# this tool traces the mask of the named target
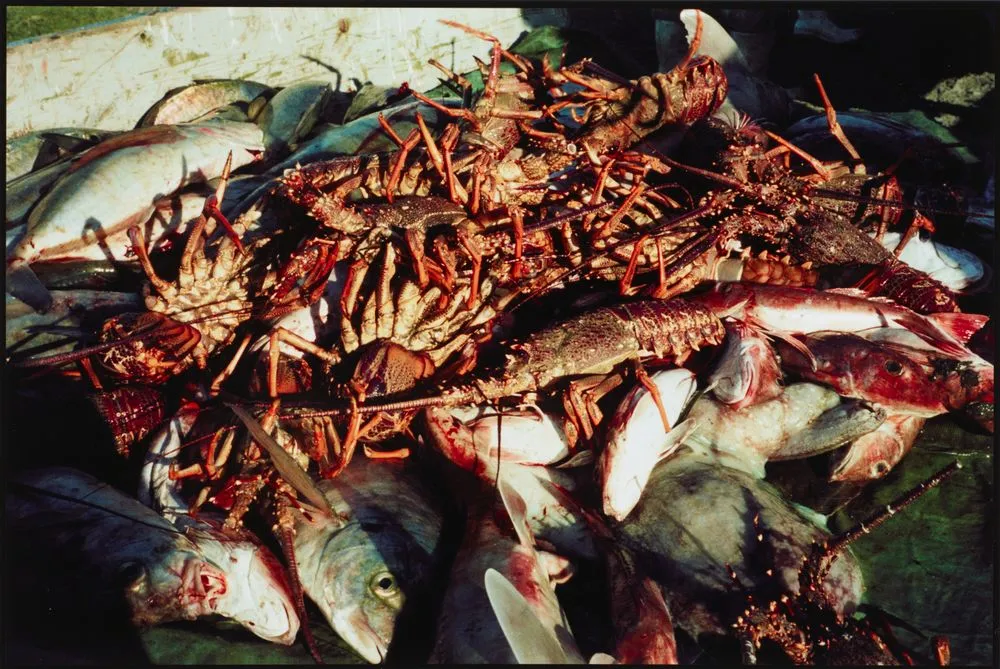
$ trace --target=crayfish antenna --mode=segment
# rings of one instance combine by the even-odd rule
[[[871,532],[897,513],[910,505],[930,490],[938,485],[962,467],[960,462],[954,461],[912,489],[886,505],[884,509],[874,514],[869,518],[828,541],[822,549],[817,581],[821,580],[829,570],[834,560],[843,550],[860,537]]]

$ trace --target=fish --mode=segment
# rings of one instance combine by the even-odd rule
[[[884,477],[912,448],[917,437],[926,422],[926,418],[905,414],[892,414],[887,416],[886,421],[874,431],[855,440],[838,459],[835,463],[830,477],[830,481],[855,482],[866,482]]]
[[[24,235],[7,255],[8,266],[36,262],[104,239],[133,225],[145,223],[155,211],[157,202],[190,184],[203,182],[219,177],[231,151],[233,170],[249,164],[263,148],[261,130],[253,124],[237,123],[214,123],[202,125],[154,126],[118,135],[77,156],[69,169],[31,211]]]
[[[495,461],[499,458],[504,462],[537,465],[553,465],[570,457],[572,453],[569,440],[558,419],[542,411],[536,404],[527,404],[519,410],[505,410],[501,413],[488,405],[452,408],[450,414],[465,424],[471,430],[477,453],[481,453],[487,461]]]
[[[639,500],[649,475],[657,461],[670,455],[690,433],[694,425],[689,421],[677,426],[677,421],[696,391],[696,377],[688,370],[682,368],[657,372],[649,377],[659,391],[669,423],[675,427],[669,432],[665,431],[660,414],[650,391],[642,384],[636,385],[624,398],[609,421],[605,446],[598,459],[596,472],[601,493],[602,507],[605,514],[620,521],[628,515]]]
[[[570,578],[571,572],[568,560],[537,549],[524,518],[524,502],[512,487],[502,480],[499,484],[501,504],[495,504],[487,488],[482,486],[480,502],[470,504],[465,535],[454,561],[445,591],[437,628],[434,647],[428,663],[513,663],[518,661],[491,606],[485,584],[486,573],[490,568],[504,576],[525,599],[534,616],[559,647],[565,650],[569,662],[580,664],[583,660],[555,593],[554,585]]]
[[[552,482],[564,491],[575,491],[585,483],[589,469],[585,465],[592,461],[590,451],[582,451],[557,466],[543,466],[561,460],[563,437],[548,435],[556,443],[548,447],[538,439],[527,439],[519,430],[519,424],[509,425],[506,418],[502,421],[502,446],[499,460],[491,442],[478,439],[470,426],[455,415],[477,416],[486,409],[467,408],[457,411],[434,407],[426,409],[423,415],[424,436],[430,446],[459,468],[473,474],[482,485],[492,488],[502,480],[518,492],[525,504],[525,518],[533,537],[546,543],[556,554],[580,560],[597,561],[599,554],[584,520],[572,511],[563,494],[553,494]],[[534,419],[527,419],[527,434],[539,435]],[[512,444],[515,455],[507,456],[506,444]],[[536,448],[541,457],[531,457]],[[546,416],[544,421],[552,421],[552,416]],[[549,433],[544,428],[540,433]]]
[[[767,461],[808,457],[832,450],[876,429],[885,420],[885,412],[858,402],[843,402],[839,395],[831,389],[812,383],[798,383],[787,386],[779,397],[757,405],[738,410],[705,396],[700,397],[690,409],[687,420],[698,426],[684,441],[685,446],[719,458],[729,466],[740,469],[759,478],[764,476],[764,466]]]
[[[925,273],[951,290],[957,292],[969,292],[973,286],[982,286],[989,282],[991,271],[975,254],[967,250],[948,246],[919,235],[914,235],[903,248],[898,257],[903,262]],[[894,251],[901,240],[902,235],[895,232],[886,232],[880,243],[890,252]]]
[[[159,125],[171,125],[188,122],[214,110],[236,102],[250,102],[259,96],[272,93],[274,89],[264,84],[247,80],[215,79],[196,81],[192,84],[171,89],[141,117],[135,128],[141,128]]]
[[[751,595],[776,587],[798,593],[800,567],[815,543],[829,539],[831,534],[787,500],[773,486],[744,471],[719,464],[718,459],[686,449],[678,455],[660,462],[653,470],[647,488],[635,511],[622,523],[611,527],[619,541],[633,553],[639,565],[659,584],[675,625],[697,641],[714,635],[732,635],[731,625],[745,609],[747,593],[735,588],[726,570],[729,564]],[[857,609],[864,586],[860,564],[848,549],[835,560],[821,588],[838,615],[850,615]]]
[[[782,375],[773,347],[761,333],[745,323],[727,317],[723,322],[726,329],[726,340],[718,362],[707,383],[716,399],[736,410],[773,399],[782,393]]]
[[[53,593],[60,600],[52,606],[66,606],[66,599],[88,607],[88,615],[100,616],[125,606],[132,624],[139,627],[179,620],[191,620],[215,613],[215,607],[228,588],[225,574],[202,554],[186,536],[145,505],[85,473],[65,466],[25,471],[11,478],[6,496],[6,536],[16,547],[18,558],[31,561],[19,566],[19,579],[35,579],[29,565],[42,560],[51,561],[39,576],[44,580],[37,594]]]
[[[993,387],[993,366],[972,353],[959,358],[940,353],[909,332],[891,328],[874,328],[863,335],[843,332],[817,332],[800,337],[800,343],[808,349],[812,360],[806,360],[796,348],[779,341],[778,346],[785,369],[809,381],[829,386],[842,396],[856,398],[882,406],[892,413],[906,413],[927,418],[962,409],[968,402],[992,399]]]
[[[715,113],[716,117],[732,121],[743,115],[753,118],[767,118],[777,122],[788,116],[791,98],[783,88],[760,76],[751,66],[746,56],[730,34],[711,16],[702,10],[686,9],[680,12],[680,19],[686,30],[688,46],[695,37],[699,17],[702,25],[699,44],[693,55],[703,55],[711,57],[721,65],[726,75],[728,87],[726,99]]]
[[[204,556],[226,574],[227,588],[217,601],[215,612],[239,623],[254,634],[265,640],[284,645],[293,644],[301,624],[282,565],[275,555],[251,532],[243,529],[223,530],[224,516],[203,510],[193,517],[189,511],[190,505],[181,497],[177,482],[171,479],[170,470],[182,448],[182,442],[194,423],[197,413],[183,410],[173,417],[151,438],[140,475],[138,499],[186,534]]]
[[[66,157],[39,169],[7,181],[5,189],[5,206],[6,226],[9,238],[11,229],[25,224],[28,216],[31,211],[57,180],[71,168],[71,158]],[[10,239],[7,246],[10,247]]]
[[[525,596],[520,593],[508,579],[495,569],[489,567],[484,578],[485,587],[490,605],[518,662],[524,664],[569,664],[580,663],[574,655],[572,649],[564,647],[545,626],[532,609]],[[589,664],[616,664],[615,658],[605,653],[598,652],[591,657]]]
[[[886,326],[906,328],[945,354],[958,357],[970,354],[963,342],[984,323],[987,318],[976,314],[956,313],[920,315],[885,298],[870,298],[852,289],[819,290],[804,288],[733,282],[716,283],[715,289],[689,299],[711,309],[721,318],[727,316],[737,318],[794,347],[799,343],[791,335],[822,331],[850,332]],[[801,353],[809,354],[800,347]]]
[[[382,115],[398,135],[404,138],[413,130],[418,128],[416,121],[416,113],[420,113],[433,136],[440,135],[450,118],[426,103],[409,100],[396,106],[366,115],[343,125],[335,126],[314,135],[297,146],[293,153],[271,167],[261,175],[245,178],[238,188],[239,195],[226,196],[221,209],[228,218],[234,219],[250,209],[272,187],[275,180],[283,176],[287,170],[315,162],[359,154],[388,153],[398,148],[378,122],[378,115]],[[453,99],[441,99],[435,101],[447,107],[459,106],[460,102]]]
[[[28,132],[15,138],[7,138],[6,145],[5,181],[9,183],[14,180],[46,166],[59,159],[68,151],[74,153],[89,145],[95,144],[121,132],[100,129],[63,127]]]
[[[27,304],[8,293],[5,297],[5,345],[9,355],[31,357],[39,353],[50,354],[65,352],[75,349],[79,341],[79,328],[102,315],[108,317],[121,313],[141,311],[143,307],[142,297],[136,293],[93,290],[54,290],[51,294],[53,299],[52,306],[47,312],[39,313]],[[29,346],[33,353],[25,354]]]
[[[322,81],[306,81],[293,84],[283,88],[270,99],[254,120],[263,130],[265,150],[264,160],[268,161],[283,156],[312,130],[332,93],[330,83]]]
[[[147,249],[150,254],[169,249],[176,240],[186,233],[202,213],[206,199],[212,194],[207,188],[196,186],[155,202],[152,214],[141,226]],[[44,262],[66,262],[86,260],[113,262],[130,262],[134,260],[134,253],[127,229],[121,229],[102,238],[94,238],[91,243],[67,246],[62,249],[46,252]],[[7,230],[7,252],[11,253],[26,231],[26,223]]]
[[[607,577],[609,601],[616,646],[612,658],[620,664],[678,664],[677,646],[670,612],[659,586],[645,572],[629,549],[618,542],[610,528],[597,514],[577,506],[574,511],[584,518],[600,547]]]
[[[429,578],[436,568],[442,551],[440,540],[443,523],[442,502],[407,461],[356,458],[338,477],[323,480],[317,483],[334,514],[320,513],[305,502],[294,512],[294,552],[299,578],[306,594],[318,607],[335,632],[356,652],[369,662],[379,664],[386,656],[394,639],[397,621],[405,607],[417,605],[431,585]]]

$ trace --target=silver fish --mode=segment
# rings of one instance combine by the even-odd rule
[[[189,514],[189,504],[180,496],[176,481],[170,478],[170,469],[182,448],[182,440],[193,425],[196,413],[182,412],[175,416],[151,439],[140,476],[139,499],[185,533],[202,553],[226,574],[227,590],[217,601],[216,613],[236,621],[258,636],[266,640],[286,645],[294,643],[300,623],[281,564],[271,551],[247,530],[222,531],[222,518],[203,511],[194,517]]]
[[[188,184],[207,181],[220,175],[231,151],[233,156],[232,168],[236,169],[251,162],[262,148],[260,130],[254,124],[215,123],[203,125],[151,127],[123,134],[104,142],[74,159],[72,165],[28,216],[26,233],[7,255],[8,268],[17,263],[32,263],[91,243],[148,220],[155,210],[157,202]]]
[[[132,623],[141,626],[177,620],[190,620],[215,613],[217,603],[228,587],[225,574],[203,556],[184,535],[149,508],[89,475],[75,469],[59,467],[28,471],[13,478],[6,495],[7,538],[21,550],[45,556],[58,562],[60,569],[51,575],[45,589],[62,584],[91,594],[86,601],[97,615],[101,610],[99,603],[113,608],[123,600],[127,605]]]
[[[658,389],[672,430],[666,432],[651,393],[639,383],[624,398],[609,421],[606,444],[598,459],[596,470],[604,514],[622,521],[638,502],[650,473],[658,460],[669,455],[694,428],[690,420],[678,426],[677,421],[688,405],[696,389],[695,376],[685,368],[656,372],[650,378]]]
[[[193,84],[173,89],[169,91],[143,115],[136,127],[139,128],[157,125],[170,125],[188,122],[207,113],[235,102],[249,102],[261,95],[273,91],[271,87],[261,83],[245,80],[216,79],[216,80],[197,81]]]
[[[454,561],[443,601],[430,663],[514,663],[519,659],[512,649],[491,605],[486,589],[486,574],[491,568],[506,578],[525,599],[539,624],[567,654],[570,662],[583,662],[553,586],[569,577],[569,565],[566,560],[536,549],[524,518],[524,500],[503,480],[499,484],[503,504],[479,503],[470,506],[465,536]]]
[[[557,554],[577,559],[598,560],[598,551],[584,520],[569,508],[561,495],[552,493],[551,482],[567,491],[577,490],[589,472],[588,468],[574,466],[587,464],[592,461],[589,450],[579,453],[558,468],[542,465],[565,457],[564,438],[548,427],[538,428],[535,418],[524,418],[523,422],[503,420],[501,458],[498,462],[493,430],[496,417],[486,417],[472,422],[489,421],[486,438],[454,415],[477,415],[480,410],[465,408],[457,412],[439,408],[430,408],[424,412],[424,439],[452,463],[476,476],[481,484],[491,487],[500,480],[518,491],[526,505],[525,518],[532,536],[551,545]],[[508,456],[505,444],[513,444],[513,455]],[[536,437],[546,434],[552,443],[545,443]],[[551,422],[551,417],[546,416],[542,422]]]
[[[67,142],[62,140],[76,139],[72,144],[77,147],[88,144],[93,144],[118,134],[121,132],[88,128],[70,128],[66,127],[32,131],[6,141],[6,162],[5,179],[8,184],[13,180],[50,164],[57,158]],[[48,150],[54,143],[61,150],[53,151]]]
[[[418,598],[429,585],[428,578],[438,558],[439,541],[443,520],[440,503],[426,488],[407,461],[356,459],[338,476],[318,483],[336,517],[315,512],[305,505],[296,513],[294,551],[300,579],[305,593],[316,603],[331,626],[357,653],[370,662],[377,663],[384,659],[395,634],[397,619],[408,600]]]

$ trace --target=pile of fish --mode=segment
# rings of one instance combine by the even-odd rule
[[[447,663],[688,663],[705,650],[749,662],[889,664],[930,654],[900,647],[885,623],[864,610],[865,575],[849,546],[961,468],[951,465],[856,528],[834,535],[821,514],[792,502],[766,479],[768,463],[813,457],[836,484],[876,485],[908,454],[928,418],[949,414],[976,430],[993,431],[993,322],[959,308],[993,281],[981,257],[927,237],[934,225],[892,194],[885,182],[852,190],[843,184],[868,177],[862,166],[815,162],[809,177],[788,167],[816,129],[802,123],[763,158],[752,151],[771,135],[744,116],[761,112],[754,76],[729,35],[704,12],[684,10],[690,51],[674,69],[633,83],[592,64],[539,65],[496,44],[483,70],[487,90],[473,101],[466,77],[448,73],[466,99],[368,85],[348,97],[320,81],[274,87],[252,81],[206,80],[170,91],[128,131],[56,128],[7,140],[7,347],[14,411],[75,396],[106,428],[72,457],[31,460],[11,475],[6,490],[7,538],[19,578],[14,594],[80,616],[68,599],[136,627],[223,617],[268,642],[289,645],[301,638],[319,662],[305,603],[363,660]],[[563,588],[583,580],[596,598],[583,616]],[[656,121],[644,121],[640,92],[659,87]],[[857,215],[829,206],[818,224],[815,204],[836,200],[835,183]],[[841,117],[846,133],[886,121],[855,114]],[[692,151],[730,156],[706,167],[684,165]],[[57,565],[43,577],[35,564],[40,554]],[[115,461],[114,486],[98,470]]]

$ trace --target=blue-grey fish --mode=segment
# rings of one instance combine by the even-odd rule
[[[317,483],[335,515],[320,513],[306,504],[296,513],[294,551],[299,577],[304,591],[317,605],[331,626],[357,653],[370,662],[379,663],[385,658],[394,637],[397,621],[408,600],[418,599],[425,592],[439,556],[439,542],[443,521],[441,503],[412,469],[413,465],[405,461],[356,458],[340,475]]]
[[[62,587],[73,590],[96,616],[126,604],[132,624],[143,626],[178,620],[190,620],[215,613],[216,604],[227,588],[226,576],[197,550],[194,544],[168,522],[135,499],[78,470],[60,467],[31,470],[14,477],[8,484],[5,509],[6,521],[5,536],[25,559],[31,554],[55,561],[56,569],[47,569],[44,587],[39,588],[39,596],[50,591],[68,599],[71,593],[59,591]],[[18,578],[33,578],[29,570],[23,570]]]

